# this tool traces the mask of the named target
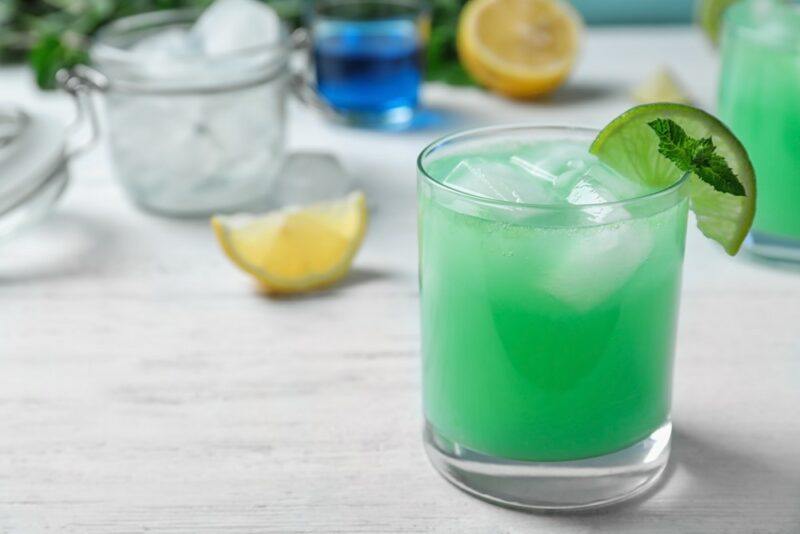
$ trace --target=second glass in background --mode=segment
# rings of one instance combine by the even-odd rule
[[[315,4],[309,23],[311,33],[314,70],[318,95],[337,117],[352,125],[381,128],[403,127],[411,122],[419,101],[419,90],[423,78],[424,54],[429,29],[429,14],[424,4],[411,0],[323,0]]]
[[[747,244],[753,252],[775,258],[800,260],[800,212],[797,208],[800,198],[800,83],[800,3],[764,0],[739,2],[726,12],[722,41],[723,59],[719,111],[721,116],[743,143],[751,158],[758,177],[757,208],[753,227]]]

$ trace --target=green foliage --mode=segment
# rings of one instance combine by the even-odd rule
[[[647,124],[654,130],[659,139],[658,151],[677,166],[681,171],[693,173],[718,191],[741,197],[746,194],[744,188],[724,158],[716,152],[716,148],[711,137],[696,139],[689,136],[677,123],[670,119],[657,119]]]
[[[432,4],[432,28],[428,45],[427,62],[427,79],[439,81],[454,85],[473,85],[474,81],[461,65],[458,58],[456,48],[456,33],[459,13],[467,0],[435,0]]]
[[[207,6],[212,0],[0,0],[0,62],[20,61],[27,58],[34,70],[37,82],[42,88],[53,88],[55,74],[59,69],[87,61],[87,50],[90,38],[102,25],[117,18],[155,10],[183,8],[201,8]],[[455,36],[458,14],[466,0],[432,0],[432,26],[427,61],[428,78],[454,84],[468,84],[472,81],[459,63],[455,48]],[[274,6],[278,12],[294,24],[301,23],[304,0],[262,0]]]
[[[44,88],[53,88],[55,73],[61,68],[87,61],[87,49],[90,36],[101,26],[109,21],[120,17],[153,10],[207,5],[209,0],[4,0],[0,13],[1,28],[0,33],[0,61],[17,61],[27,57],[35,73],[37,83]]]
[[[79,44],[71,45],[69,37],[62,37],[53,33],[42,35],[36,42],[29,54],[29,60],[34,70],[37,84],[43,88],[53,88],[56,72],[61,68],[71,66],[89,61],[84,47]]]

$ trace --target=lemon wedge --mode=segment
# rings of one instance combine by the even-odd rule
[[[347,273],[365,234],[368,217],[365,198],[362,192],[355,192],[342,199],[280,210],[257,216],[246,214],[213,217],[211,223],[223,251],[237,266],[257,279],[268,294],[287,294],[312,290],[328,286],[343,278]]]
[[[631,95],[636,102],[644,104],[663,102],[686,104],[690,104],[691,100],[687,95],[673,73],[666,67],[660,67],[641,84],[634,89]]]
[[[510,97],[523,98],[539,96],[551,92],[562,84],[571,71],[578,52],[582,22],[580,16],[567,1],[559,0],[470,0],[461,12],[457,32],[457,49],[463,66],[478,82],[495,91]]]

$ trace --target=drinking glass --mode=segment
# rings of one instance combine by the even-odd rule
[[[418,106],[419,91],[423,76],[423,58],[429,30],[429,15],[425,4],[412,0],[322,0],[314,4],[309,23],[313,66],[315,78],[314,90],[320,101],[329,108],[333,116],[351,125],[371,127],[401,127],[410,123]]]
[[[763,0],[741,2],[728,9],[724,20],[722,40],[722,73],[720,87],[719,114],[742,142],[751,158],[758,178],[757,207],[752,230],[746,244],[755,253],[781,259],[800,261],[800,174],[800,45],[800,3]]]
[[[438,140],[423,150],[418,159],[419,242],[425,448],[433,465],[446,479],[467,492],[498,504],[529,509],[580,509],[614,503],[644,491],[657,480],[668,462],[671,434],[670,409],[673,360],[688,206],[685,175],[669,187],[637,198],[586,205],[516,203],[477,196],[452,187],[445,178],[451,163],[476,154],[485,161],[485,187],[493,189],[491,158],[497,151],[546,141],[557,150],[562,142],[585,144],[587,149],[598,132],[584,128],[497,127],[464,132]]]

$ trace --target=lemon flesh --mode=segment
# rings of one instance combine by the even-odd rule
[[[643,104],[663,102],[690,104],[691,100],[687,95],[673,73],[667,67],[661,67],[652,74],[641,84],[634,89],[631,96],[639,103]]]
[[[216,216],[212,218],[212,226],[219,242],[227,256],[240,268],[255,277],[267,292],[273,294],[284,294],[307,291],[329,286],[345,276],[363,240],[368,218],[364,193],[356,192],[342,199],[296,208],[290,208],[256,216],[250,215]]]
[[[539,96],[551,92],[563,83],[571,70],[578,52],[582,23],[579,15],[568,3],[561,0],[470,0],[463,9],[459,19],[457,39],[457,49],[463,66],[478,82],[495,91],[511,97],[522,98]]]

